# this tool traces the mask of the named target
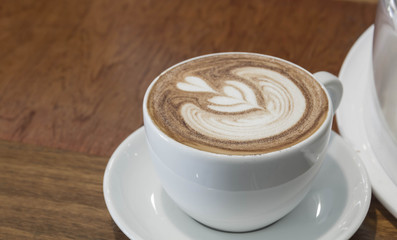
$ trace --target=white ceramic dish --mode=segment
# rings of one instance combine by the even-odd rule
[[[321,170],[312,188],[306,197],[298,207],[285,217],[268,227],[256,231],[244,233],[230,233],[214,230],[204,226],[192,219],[178,208],[162,189],[152,166],[146,142],[144,128],[142,127],[128,137],[116,150],[110,159],[105,172],[103,187],[106,204],[112,217],[121,230],[130,238],[136,240],[148,240],[167,239],[190,240],[196,239],[219,240],[247,239],[251,240],[270,239],[347,239],[358,229],[366,215],[370,204],[371,190],[365,169],[359,158],[352,149],[347,146],[343,139],[336,134],[332,133],[329,148]]]
[[[384,167],[396,160],[396,156],[388,156],[384,154],[381,160],[375,152],[379,150],[379,146],[375,147],[369,140],[368,133],[376,131],[381,132],[383,129],[368,129],[368,119],[364,119],[369,115],[365,112],[368,108],[368,94],[371,82],[373,77],[372,72],[372,44],[374,27],[370,26],[360,37],[349,52],[342,66],[339,77],[344,86],[344,94],[340,105],[337,111],[336,116],[341,135],[351,144],[362,160],[368,172],[374,193],[381,203],[397,218],[397,186]]]

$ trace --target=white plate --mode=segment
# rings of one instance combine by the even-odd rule
[[[379,160],[386,162],[387,159],[377,159],[374,150],[374,146],[371,146],[368,136],[368,131],[364,119],[365,114],[364,109],[369,106],[365,100],[368,95],[368,88],[371,83],[373,77],[372,72],[372,44],[374,27],[370,26],[360,37],[349,52],[342,66],[339,77],[343,83],[344,89],[344,94],[336,115],[337,120],[341,135],[351,144],[361,158],[367,170],[373,189],[375,195],[382,204],[397,218],[397,187],[393,181],[382,166]],[[394,155],[390,161],[396,160]]]
[[[205,227],[189,217],[180,210],[161,188],[159,181],[153,170],[146,143],[144,128],[142,127],[128,137],[116,150],[110,159],[105,172],[103,187],[106,204],[112,217],[121,230],[130,238],[136,240],[176,239],[183,240],[203,239],[208,240],[235,240],[284,239],[346,239],[353,235],[364,219],[369,207],[371,195],[371,190],[366,172],[355,152],[346,145],[342,138],[332,132],[330,144],[323,166],[311,190],[301,204],[288,215],[269,227],[256,231],[245,233],[228,233],[215,230]]]

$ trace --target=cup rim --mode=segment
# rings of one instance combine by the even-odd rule
[[[146,90],[143,101],[143,110],[144,118],[150,121],[150,123],[156,131],[159,134],[169,142],[176,146],[181,150],[193,152],[210,156],[214,159],[224,159],[225,157],[229,159],[238,159],[238,160],[250,158],[257,159],[261,159],[265,156],[270,157],[279,156],[285,154],[290,154],[290,153],[300,149],[305,145],[309,145],[319,137],[319,135],[324,133],[332,122],[333,113],[333,108],[332,101],[329,94],[324,85],[307,70],[297,64],[281,58],[269,55],[250,52],[217,52],[193,57],[177,63],[169,67],[158,75],[150,84]],[[264,153],[252,154],[237,154],[235,155],[231,154],[217,153],[201,150],[181,143],[172,138],[162,131],[153,121],[147,111],[147,103],[149,94],[153,86],[161,76],[170,70],[178,66],[190,61],[215,55],[226,55],[228,54],[254,55],[278,60],[298,68],[313,78],[320,86],[327,96],[328,106],[327,115],[325,119],[318,129],[312,134],[303,140],[291,146],[277,150]]]

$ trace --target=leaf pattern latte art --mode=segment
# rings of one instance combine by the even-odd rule
[[[305,110],[305,99],[298,87],[292,81],[280,74],[267,69],[250,67],[236,69],[234,73],[238,78],[235,80],[228,79],[217,82],[217,89],[211,86],[210,82],[197,76],[189,76],[178,82],[176,85],[179,90],[196,94],[184,96],[194,96],[202,102],[206,103],[206,106],[200,105],[190,101],[183,103],[180,108],[180,113],[185,123],[197,132],[206,136],[222,140],[243,141],[261,139],[277,135],[288,129],[300,120]]]

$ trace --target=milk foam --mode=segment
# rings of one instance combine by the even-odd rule
[[[185,78],[185,82],[178,82],[177,86],[180,90],[190,92],[203,92],[214,93],[214,95],[208,99],[208,109],[201,108],[193,103],[186,103],[181,106],[180,112],[185,122],[192,128],[204,135],[209,137],[223,140],[244,141],[271,137],[290,128],[298,122],[302,117],[306,108],[306,103],[305,98],[299,88],[290,80],[284,76],[271,70],[251,67],[234,69],[234,74],[250,82],[256,82],[259,92],[265,100],[263,105],[259,105],[256,94],[252,88],[240,81],[228,80],[224,81],[222,91],[217,91],[210,87],[206,80],[199,77],[189,76]]]
[[[175,66],[160,75],[152,86],[147,101],[147,110],[154,123],[167,135],[180,143],[202,150],[216,153],[241,155],[265,153],[286,148],[304,140],[316,131],[323,124],[328,112],[328,102],[326,94],[317,81],[309,74],[303,70],[286,62],[277,59],[255,54],[217,54],[194,59]]]

